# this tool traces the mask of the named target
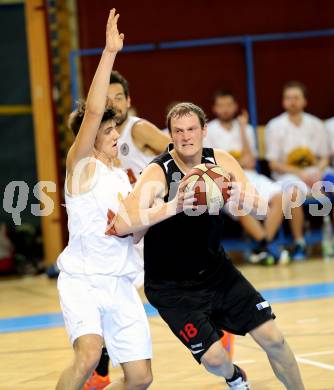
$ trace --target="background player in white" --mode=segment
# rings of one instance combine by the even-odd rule
[[[250,261],[255,263],[270,264],[274,264],[274,257],[279,261],[284,262],[288,261],[288,253],[285,249],[281,252],[276,251],[272,254],[268,248],[268,244],[272,241],[282,223],[283,218],[282,201],[282,194],[280,186],[265,176],[257,173],[255,169],[257,153],[256,146],[256,140],[254,130],[248,123],[248,113],[244,110],[238,117],[237,114],[239,109],[238,104],[232,92],[222,90],[215,93],[214,100],[213,111],[217,118],[208,123],[208,133],[204,141],[205,146],[221,149],[228,152],[236,158],[242,167],[249,181],[254,185],[261,197],[266,198],[270,203],[270,210],[265,220],[263,226],[253,215],[247,215],[238,217],[239,221],[247,232],[258,242],[258,249],[250,256]]]
[[[128,112],[131,105],[131,101],[128,82],[119,72],[113,71],[110,78],[110,84],[108,90],[108,107],[112,108],[116,114],[115,119],[117,123],[117,128],[120,135],[119,142],[119,153],[118,157],[121,167],[127,171],[131,182],[135,182],[138,178],[141,172],[152,160],[155,156],[163,152],[167,147],[170,141],[169,136],[165,134],[154,125],[148,121],[136,116],[130,116]]]
[[[322,121],[316,117],[304,112],[307,103],[305,86],[299,82],[293,81],[286,84],[283,89],[282,104],[285,112],[271,120],[266,127],[266,157],[269,163],[273,178],[279,182],[284,191],[291,191],[291,200],[297,200],[301,192],[307,193],[314,184],[322,179],[329,164],[329,147],[328,136]],[[306,255],[306,249],[303,230],[304,220],[303,206],[291,208],[292,218],[290,222],[291,229],[295,244],[293,256],[294,260],[303,260]]]
[[[109,385],[107,389],[146,389],[152,381],[150,361],[152,355],[150,333],[144,309],[139,296],[133,284],[133,280],[137,273],[135,258],[137,254],[134,249],[132,236],[122,238],[108,237],[103,234],[106,212],[110,208],[116,212],[122,198],[127,196],[131,188],[128,178],[124,171],[114,167],[114,160],[117,155],[117,141],[119,137],[113,117],[115,113],[111,110],[105,111],[110,74],[117,52],[122,50],[124,35],[118,33],[117,22],[119,17],[113,8],[109,16],[106,31],[106,44],[88,94],[86,105],[72,115],[71,122],[75,125],[80,124],[79,131],[67,157],[67,173],[65,187],[65,195],[69,221],[69,243],[57,260],[61,271],[58,280],[59,295],[66,328],[74,348],[74,361],[61,375],[57,385],[57,390],[79,390],[95,368],[99,360],[104,340],[108,350],[112,355],[114,365],[122,364],[124,379]]]

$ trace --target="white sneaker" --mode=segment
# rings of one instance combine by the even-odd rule
[[[227,382],[229,389],[238,390],[249,390],[250,388],[250,384],[249,382],[244,380],[243,378],[239,377],[239,378],[232,382]]]
[[[273,256],[267,251],[262,251],[258,253],[252,253],[249,258],[249,262],[253,264],[269,265],[273,265],[275,264],[275,260]]]
[[[226,382],[229,387],[229,389],[236,390],[248,390],[252,387],[250,387],[250,383],[247,381],[247,377],[245,372],[239,367],[236,366],[241,375],[236,379],[233,381],[226,381]]]

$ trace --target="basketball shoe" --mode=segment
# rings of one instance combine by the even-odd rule
[[[226,382],[229,387],[229,389],[236,390],[249,390],[250,388],[250,384],[247,380],[247,377],[245,372],[239,367],[235,365],[234,364],[235,369],[235,373],[231,379],[230,381],[226,380]],[[232,379],[236,377],[238,378],[234,379]]]
[[[90,378],[86,381],[84,386],[83,390],[101,390],[111,383],[109,377],[109,375],[104,376],[100,376],[96,371],[94,371]]]

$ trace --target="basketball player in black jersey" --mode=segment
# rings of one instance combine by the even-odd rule
[[[144,240],[145,290],[148,299],[181,342],[188,348],[198,363],[202,363],[209,372],[224,378],[231,389],[248,389],[249,385],[245,374],[238,366],[232,364],[220,341],[221,328],[239,335],[250,334],[253,338],[266,352],[274,372],[279,380],[290,390],[300,390],[304,389],[298,366],[291,350],[274,321],[275,317],[268,302],[264,299],[233,265],[221,246],[221,218],[217,215],[211,215],[207,212],[193,217],[187,212],[175,212],[166,209],[167,201],[175,196],[179,181],[181,192],[185,185],[181,180],[194,165],[207,162],[219,165],[232,175],[240,185],[238,199],[245,199],[248,182],[240,166],[232,156],[225,152],[203,147],[203,139],[206,134],[206,122],[205,115],[201,108],[190,103],[180,103],[173,107],[167,117],[167,123],[174,146],[173,150],[157,157],[144,171],[134,190],[124,202],[118,214],[109,225],[109,233],[121,235],[128,234],[146,228]],[[146,212],[140,216],[141,210],[156,205],[158,201],[162,202],[161,210],[148,216]],[[254,211],[260,206],[261,200],[255,191],[252,200]],[[236,193],[235,182],[231,193]]]

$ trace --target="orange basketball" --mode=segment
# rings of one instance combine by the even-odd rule
[[[184,178],[188,180],[189,182],[185,189],[185,192],[191,190],[195,192],[195,197],[198,205],[203,206],[207,206],[209,213],[218,211],[223,207],[229,196],[227,192],[229,187],[230,177],[228,173],[221,167],[213,164],[206,163],[204,164],[199,164],[191,169]]]

